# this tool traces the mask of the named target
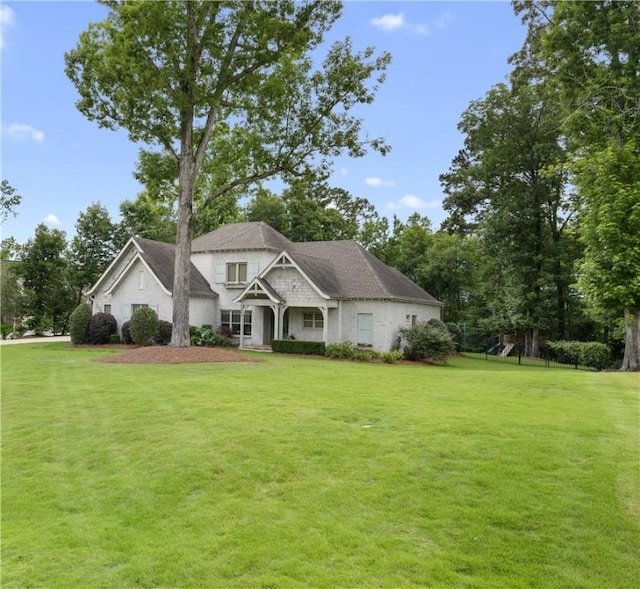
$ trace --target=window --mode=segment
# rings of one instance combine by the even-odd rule
[[[305,328],[322,329],[324,325],[324,322],[322,313],[312,313],[303,313],[303,327]]]
[[[364,313],[358,314],[358,345],[362,345],[371,346],[373,342],[372,337],[372,331],[373,323],[372,314],[368,313]]]
[[[106,314],[111,314],[111,304],[104,304],[103,311]]]
[[[221,310],[221,326],[229,328],[233,335],[240,335],[241,323],[241,311]],[[252,311],[245,311],[244,316],[244,336],[251,336],[252,318]]]
[[[226,282],[230,284],[241,284],[247,282],[247,262],[241,263],[227,263]]]
[[[134,312],[139,309],[144,307],[148,307],[150,305],[146,304],[132,304],[131,307],[131,314],[133,315]]]
[[[417,321],[417,315],[412,315],[411,318],[411,326],[414,327],[416,325]]]

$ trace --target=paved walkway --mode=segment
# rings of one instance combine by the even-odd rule
[[[69,342],[70,342],[70,336],[56,336],[34,337],[28,337],[16,339],[0,340],[0,346],[5,345],[39,343]]]

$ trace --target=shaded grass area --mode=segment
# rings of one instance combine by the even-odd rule
[[[92,356],[116,351],[67,348],[65,344],[34,344],[2,348],[2,484],[3,587],[254,587],[258,588],[317,587],[624,588],[637,586],[640,546],[638,503],[638,375],[546,370],[458,359],[439,367],[389,366],[267,355],[263,363],[197,364],[170,366],[105,364],[90,362]]]

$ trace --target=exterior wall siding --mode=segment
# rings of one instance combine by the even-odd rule
[[[327,300],[319,296],[317,292],[301,274],[298,270],[292,267],[285,268],[275,268],[271,270],[265,278],[274,289],[287,301],[287,305],[295,307],[317,307],[326,304]]]
[[[342,301],[342,329],[341,340],[357,343],[358,337],[358,313],[371,313],[373,321],[372,332],[372,347],[377,350],[388,351],[391,347],[400,327],[411,326],[411,316],[416,315],[419,322],[440,318],[440,306],[388,301],[364,301]]]
[[[209,283],[214,291],[219,295],[215,302],[212,318],[202,323],[213,325],[215,329],[221,327],[221,310],[240,310],[241,305],[232,301],[239,296],[246,285],[228,287],[222,282],[216,282],[216,271],[218,267],[230,263],[239,263],[256,264],[258,274],[275,258],[276,253],[265,251],[241,251],[239,252],[198,253],[192,253],[192,262]],[[263,316],[259,307],[246,305],[244,309],[252,311],[252,335],[243,337],[245,345],[260,345],[263,340]],[[193,322],[190,310],[190,321],[192,325],[199,325]]]
[[[130,319],[132,304],[146,304],[153,308],[158,314],[159,319],[172,321],[172,298],[164,292],[156,280],[140,261],[136,261],[122,279],[111,295],[107,295],[105,291],[113,284],[113,280],[106,280],[106,286],[96,293],[93,304],[93,313],[102,312],[105,304],[111,304],[111,313],[116,319],[120,333],[122,323]],[[140,289],[140,279],[139,272],[143,272],[142,287]]]

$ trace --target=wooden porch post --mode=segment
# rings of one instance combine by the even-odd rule
[[[241,302],[240,312],[241,316],[240,317],[240,338],[239,349],[244,349],[244,312],[245,306]]]
[[[281,328],[280,306],[281,305],[277,304],[271,307],[274,315],[274,339],[282,339]]]
[[[325,306],[321,307],[320,307],[323,317],[323,340],[325,344],[327,344],[328,332],[328,308]]]

